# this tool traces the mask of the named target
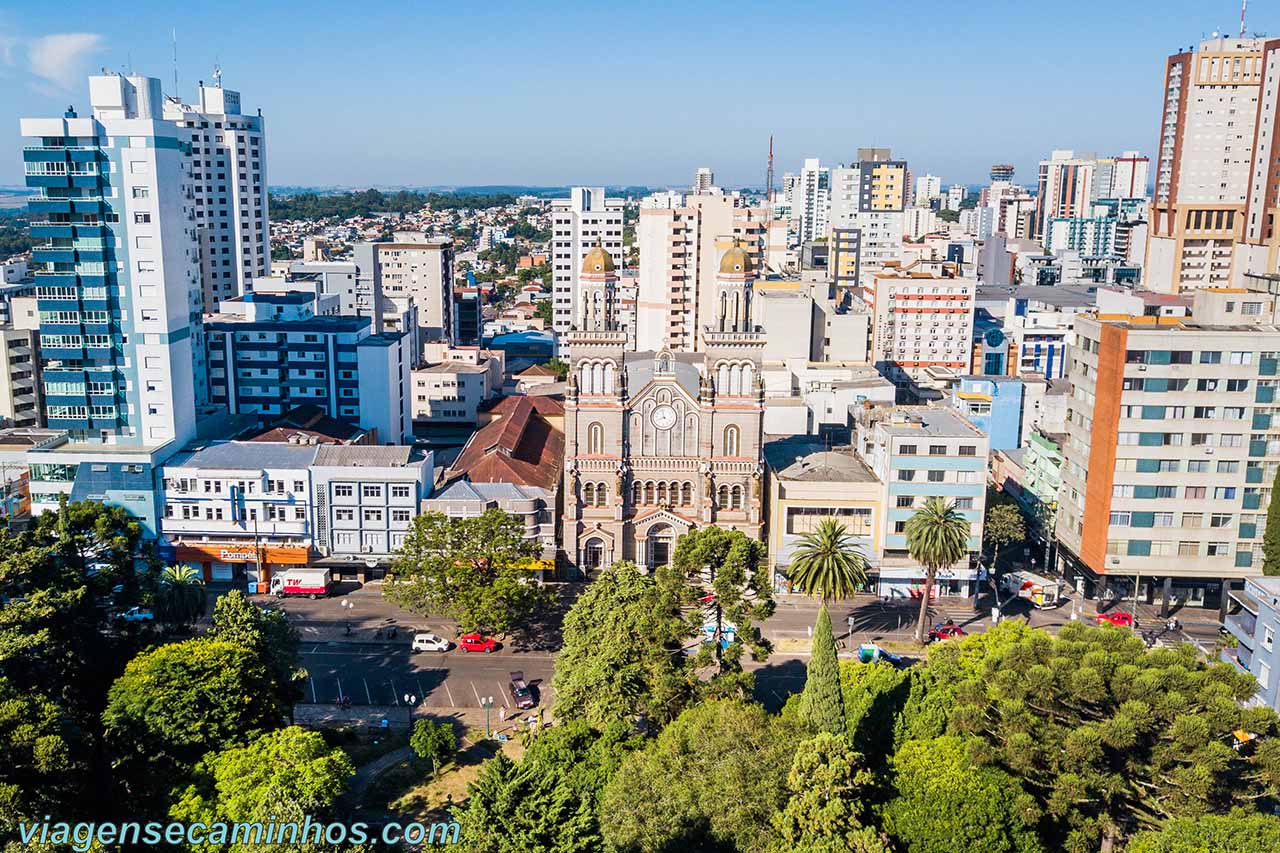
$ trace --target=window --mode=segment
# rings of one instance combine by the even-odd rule
[[[1130,526],[1131,518],[1131,513],[1122,511],[1111,511],[1109,524],[1113,526],[1121,526],[1125,527]]]
[[[411,488],[406,485],[394,485],[390,487],[390,493],[392,498],[409,498],[411,495]]]
[[[974,498],[970,497],[961,497],[954,500],[954,508],[958,510],[972,510],[974,507]]]
[[[1233,365],[1251,365],[1253,362],[1253,352],[1231,352],[1229,363]]]
[[[149,187],[145,186],[136,186],[132,188],[132,197],[135,199],[144,199],[149,197]]]
[[[929,455],[934,456],[939,456],[946,455],[946,447],[943,445],[930,445],[929,450]]]
[[[133,217],[135,224],[149,224],[151,221],[151,217],[150,213],[144,212],[134,212]]]
[[[354,521],[354,510],[348,508],[346,509],[336,509],[334,514],[337,521]]]
[[[352,497],[354,494],[354,490],[353,486],[348,484],[349,485],[334,485],[334,493],[335,497]]]
[[[1175,514],[1171,512],[1157,512],[1153,514],[1153,523],[1155,527],[1173,527]]]
[[[1222,353],[1219,351],[1201,351],[1199,361],[1202,364],[1220,364],[1222,361]]]
[[[364,509],[362,518],[365,523],[380,523],[383,519],[383,513],[381,509]]]
[[[1214,492],[1214,499],[1229,500],[1235,499],[1237,490],[1236,487],[1215,487]]]
[[[1208,542],[1207,547],[1206,556],[1212,557],[1217,556],[1229,556],[1229,543],[1225,542]]]
[[[1108,540],[1107,545],[1107,554],[1112,555],[1124,555],[1127,551],[1127,540]]]
[[[1210,464],[1208,460],[1189,460],[1187,463],[1187,469],[1188,473],[1206,473],[1210,470],[1209,466]]]
[[[1233,520],[1233,514],[1215,513],[1210,516],[1210,528],[1220,528],[1231,527]]]
[[[391,512],[391,520],[394,522],[404,523],[409,521],[411,514],[409,510],[405,509],[393,509]]]
[[[901,534],[905,533],[906,525],[906,521],[895,521],[894,524],[894,534]]]
[[[1192,541],[1180,541],[1178,547],[1178,556],[1183,557],[1195,557],[1199,555],[1199,543]]]
[[[1265,626],[1262,642],[1263,648],[1269,651],[1273,649],[1275,637],[1275,630],[1270,626]]]
[[[913,444],[904,444],[899,446],[899,453],[902,455],[917,455],[917,446]]]
[[[292,490],[295,492],[300,492],[304,491],[305,486],[303,481],[293,481],[292,486]]]
[[[900,469],[898,472],[898,481],[909,482],[914,480],[916,472],[914,469]]]
[[[1206,487],[1202,486],[1187,486],[1184,491],[1184,498],[1188,500],[1202,500],[1206,498]]]
[[[912,508],[916,499],[912,496],[897,496],[896,501],[896,508]]]
[[[366,484],[362,486],[361,493],[363,498],[371,498],[376,499],[382,497],[382,487],[379,485]]]
[[[725,428],[724,435],[725,456],[740,456],[740,432],[737,426],[731,425]]]
[[[1237,473],[1239,470],[1239,461],[1234,461],[1220,460],[1217,464],[1217,473]]]
[[[976,456],[976,446],[970,445],[961,445],[959,448],[959,456]]]
[[[590,454],[603,454],[604,432],[603,427],[600,423],[594,422],[589,426],[588,435],[588,445],[587,452]]]
[[[1139,444],[1139,433],[1135,432],[1120,432],[1118,435],[1118,444],[1132,446]]]
[[[302,521],[306,520],[307,514],[305,507],[295,507],[295,520]]]
[[[823,521],[833,519],[843,524],[851,535],[864,537],[872,535],[872,509],[863,507],[825,507],[815,506],[793,507],[787,509],[786,530],[787,534],[803,534],[815,532]]]
[[[1168,499],[1175,498],[1177,493],[1177,487],[1170,485],[1158,485],[1156,488],[1156,493],[1155,497],[1158,499]]]
[[[1248,389],[1249,380],[1243,379],[1228,379],[1226,386],[1226,390],[1230,392],[1236,392],[1247,391]]]
[[[927,478],[928,482],[935,483],[939,483],[944,482],[945,476],[945,471],[939,470],[929,470]]]
[[[1258,663],[1256,675],[1258,682],[1263,689],[1269,688],[1270,672],[1270,667],[1266,662],[1260,661]]]
[[[1113,484],[1113,497],[1118,498],[1134,498],[1135,486],[1123,484]]]

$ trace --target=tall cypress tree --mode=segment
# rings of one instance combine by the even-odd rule
[[[1266,518],[1266,525],[1263,544],[1264,560],[1263,571],[1266,576],[1280,576],[1280,469],[1279,467],[1272,485],[1271,496]]]
[[[824,602],[818,613],[813,632],[811,655],[808,665],[805,687],[800,702],[800,718],[814,734],[828,732],[834,734],[846,733],[846,725],[835,639],[827,608]]]

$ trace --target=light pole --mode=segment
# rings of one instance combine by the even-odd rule
[[[412,725],[413,719],[413,710],[418,698],[414,695],[406,693],[403,697],[405,703],[408,708],[408,715],[410,724]]]
[[[490,719],[490,711],[494,704],[494,698],[491,696],[481,699],[481,704],[486,712],[486,724],[485,728],[486,734],[486,739],[491,738]]]
[[[345,635],[349,636],[351,633],[350,623],[351,615],[354,605],[350,600],[345,598],[340,602],[340,606],[343,608],[345,615]]]

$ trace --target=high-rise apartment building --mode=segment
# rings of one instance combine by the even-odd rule
[[[453,324],[454,304],[454,253],[451,239],[410,232],[395,232],[389,242],[356,244],[353,255],[357,269],[356,290],[358,300],[369,305],[368,310],[359,310],[360,316],[372,316],[374,333],[386,327],[385,317],[404,311],[411,301],[417,314],[418,338],[423,342],[456,342]]]
[[[1085,580],[1087,595],[1132,597],[1135,583],[1143,600],[1170,599],[1219,606],[1225,584],[1260,572],[1266,505],[1280,457],[1280,410],[1276,405],[1280,340],[1274,295],[1240,290],[1197,291],[1191,317],[1097,314],[1075,318],[1063,470],[1056,524],[1063,570]]]
[[[967,187],[962,184],[953,184],[948,189],[946,199],[946,209],[952,211],[959,211],[968,193]]]
[[[914,204],[921,206],[929,206],[931,201],[942,196],[942,182],[940,177],[930,174],[925,174],[915,178]]]
[[[624,256],[622,239],[623,235],[624,199],[608,198],[603,187],[572,187],[569,199],[557,199],[552,201],[552,273],[553,309],[552,328],[560,339],[559,346],[564,347],[563,337],[573,326],[580,310],[579,277],[584,257],[598,242],[613,257],[620,258]]]
[[[823,166],[817,158],[810,158],[805,160],[802,168],[790,183],[791,227],[793,244],[797,245],[826,236],[831,204],[831,169]]]
[[[858,231],[857,271],[854,276],[860,286],[864,286],[871,275],[887,263],[900,259],[905,226],[903,213],[907,206],[910,183],[906,161],[893,160],[890,149],[865,148],[858,150],[858,161],[851,166],[833,168],[831,175],[831,209],[830,220],[832,232],[845,232],[844,242],[849,243],[848,231]],[[842,256],[846,261],[853,256],[847,254]]]
[[[163,117],[177,125],[191,146],[191,186],[199,246],[204,311],[214,311],[219,301],[248,292],[253,278],[267,276],[270,263],[269,227],[267,206],[266,141],[263,116],[242,114],[240,93],[221,87],[221,71],[215,71],[212,87],[199,83],[197,104],[189,105],[175,98],[165,98]]]
[[[40,189],[30,202],[40,328],[41,360],[48,427],[66,429],[74,439],[140,446],[184,442],[195,435],[197,401],[207,399],[203,365],[202,301],[191,132],[166,118],[159,79],[107,74],[89,78],[92,117],[80,117],[71,109],[61,118],[21,120],[21,132],[30,142],[24,153],[28,185]]]
[[[635,342],[639,351],[667,348],[694,352],[702,347],[700,330],[715,317],[717,295],[716,282],[722,256],[736,243],[749,254],[754,270],[766,270],[771,230],[775,223],[767,207],[746,207],[739,195],[689,195],[683,208],[641,209],[636,232],[640,255],[636,311]]]
[[[700,167],[696,170],[694,181],[692,185],[692,190],[695,194],[699,194],[711,192],[714,186],[714,172],[708,167]]]
[[[871,359],[884,376],[904,387],[921,378],[929,367],[944,367],[966,372],[970,366],[977,280],[957,276],[956,264],[949,262],[917,262],[907,267],[891,266],[872,274],[864,291],[864,300],[873,313]]]
[[[1265,81],[1280,40],[1225,37],[1202,41],[1196,50],[1171,55],[1166,63],[1157,169],[1144,275],[1148,288],[1173,293],[1186,289],[1221,286],[1236,282],[1245,270],[1235,270],[1235,245],[1246,236],[1246,216],[1257,217],[1248,235],[1265,241],[1271,215],[1265,211],[1266,188],[1276,183],[1269,159],[1275,128],[1275,85],[1267,90]]]

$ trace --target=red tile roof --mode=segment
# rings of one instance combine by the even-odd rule
[[[560,478],[564,452],[564,434],[547,419],[546,415],[555,416],[563,414],[563,404],[551,398],[515,396],[505,398],[490,411],[501,416],[473,434],[446,476],[447,481],[465,477],[473,482],[504,482],[555,490]]]

